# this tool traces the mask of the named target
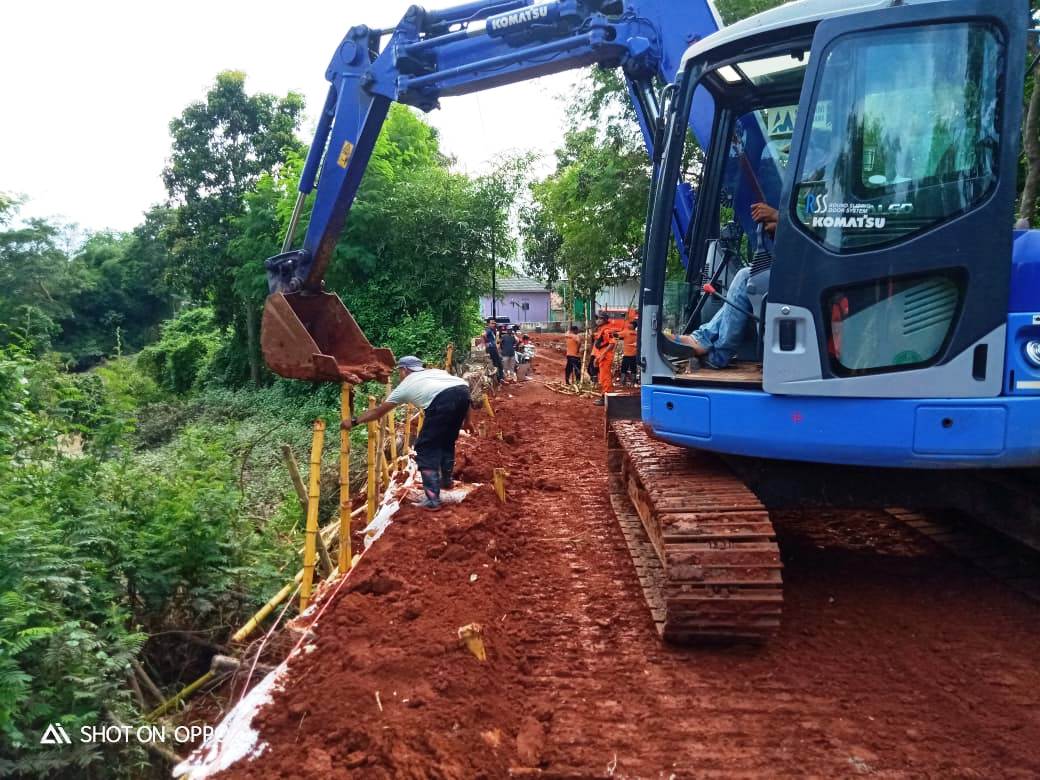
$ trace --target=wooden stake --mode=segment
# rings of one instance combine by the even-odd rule
[[[419,417],[416,429],[416,438],[418,438],[421,432],[424,422],[425,418],[425,414],[424,410],[419,410]]]
[[[494,489],[501,503],[505,503],[506,499],[505,478],[510,474],[503,468],[495,468],[493,474]]]
[[[492,407],[488,396],[485,393],[483,400],[483,406],[489,417],[493,418],[495,417],[495,413]]]
[[[453,343],[449,343],[447,347],[445,361],[444,366],[444,370],[450,372],[452,367],[454,346]]]
[[[304,572],[300,595],[300,612],[305,611],[309,602],[313,584],[315,563],[317,551],[318,518],[320,491],[320,470],[325,428],[324,420],[319,419],[314,422],[313,428],[309,475],[309,483],[306,528],[305,533]]]
[[[308,498],[307,494],[307,490],[301,477],[296,459],[291,447],[289,444],[282,444],[281,449],[284,460],[289,471],[292,482],[302,507],[306,507]]]
[[[339,534],[338,570],[341,576],[348,571],[352,562],[350,528],[351,508],[350,504],[349,485],[350,431],[341,427],[340,434],[339,509],[340,526]],[[350,419],[352,415],[352,388],[350,384],[344,382],[341,387],[341,420],[345,421]]]
[[[367,460],[367,507],[366,518],[369,523],[374,519],[376,512],[377,499],[376,452],[377,426],[373,420],[367,424],[368,445]],[[368,396],[368,409],[371,410],[377,405],[374,396]]]
[[[322,574],[326,577],[331,576],[335,569],[328,547],[325,542],[320,533],[315,536],[316,543],[316,547],[318,555],[318,561],[321,565]]]

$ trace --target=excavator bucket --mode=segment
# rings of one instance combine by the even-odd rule
[[[388,349],[377,349],[372,346],[336,293],[273,293],[267,297],[262,319],[261,344],[265,361],[272,371],[283,377],[317,382],[324,381],[357,383],[374,379],[385,381],[395,366],[394,354]]]

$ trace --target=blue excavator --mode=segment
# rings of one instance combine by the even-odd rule
[[[1026,0],[798,0],[724,28],[710,1],[632,0],[483,0],[436,12],[412,6],[394,30],[352,27],[328,67],[329,92],[299,186],[299,197],[282,253],[266,261],[270,292],[263,317],[262,346],[268,365],[279,375],[313,381],[352,381],[386,376],[394,367],[390,351],[373,348],[336,295],[323,290],[322,279],[392,100],[431,111],[441,99],[588,65],[622,69],[646,144],[652,173],[639,299],[641,395],[608,397],[607,419],[614,508],[632,552],[654,622],[667,640],[762,639],[777,630],[781,606],[781,561],[766,506],[872,506],[957,507],[1040,549],[1040,511],[1033,487],[1040,459],[1040,232],[1013,229],[1029,16]],[[700,368],[681,338],[735,303],[726,290],[741,268],[749,272],[736,364],[722,371]],[[305,198],[317,190],[303,247],[291,248]],[[768,229],[751,217],[755,203],[775,210]],[[680,256],[685,274],[668,278],[669,253]]]

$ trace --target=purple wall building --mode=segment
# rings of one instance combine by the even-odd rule
[[[509,317],[512,323],[543,323],[549,321],[550,293],[546,285],[535,279],[523,277],[498,278],[496,285],[497,293],[496,316]],[[486,318],[492,316],[491,296],[481,296],[480,303],[482,316]]]

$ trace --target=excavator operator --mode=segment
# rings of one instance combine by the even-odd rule
[[[674,339],[676,343],[690,347],[702,366],[712,369],[725,369],[735,355],[743,335],[751,307],[747,292],[748,279],[750,275],[750,268],[745,266],[734,275],[726,295],[727,301],[715,314],[710,321],[690,334],[677,335]],[[762,225],[764,231],[771,236],[775,235],[779,215],[777,209],[763,202],[751,205],[751,214],[754,220]]]

